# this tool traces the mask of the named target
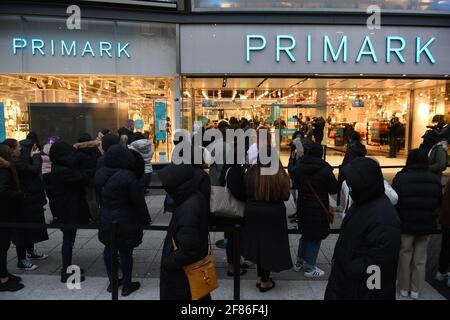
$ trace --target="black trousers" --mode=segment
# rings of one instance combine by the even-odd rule
[[[439,265],[438,269],[441,274],[444,274],[448,272],[448,268],[450,261],[450,229],[442,227],[442,233],[441,250],[439,258]]]
[[[30,253],[34,252],[34,244],[29,244],[31,245],[23,246],[16,246],[16,251],[19,262],[21,260],[25,260],[26,258],[26,254],[27,252]]]
[[[270,271],[265,270],[261,268],[259,264],[257,264],[257,276],[260,277],[262,282],[268,282],[270,278]]]
[[[75,229],[62,229],[63,234],[62,255],[62,268],[61,272],[64,273],[66,272],[68,267],[73,264],[72,263],[72,257],[73,247],[75,242],[77,230]]]
[[[0,278],[4,278],[8,277],[7,266],[7,253],[10,246],[11,236],[11,230],[8,228],[0,228]]]

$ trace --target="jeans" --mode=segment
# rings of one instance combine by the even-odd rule
[[[139,182],[141,186],[142,187],[144,192],[148,190],[150,184],[152,179],[152,172],[148,173],[146,173],[141,177]]]
[[[27,246],[16,246],[16,250],[17,256],[19,261],[27,259],[26,258],[26,253],[33,253],[34,251],[34,244],[31,244]]]
[[[122,272],[123,278],[123,288],[129,288],[131,285],[133,265],[133,248],[129,248],[125,249],[121,248],[123,249],[119,249],[119,257],[116,256],[116,259],[119,258],[119,262],[120,268]],[[109,279],[111,284],[111,275],[112,261],[111,248],[106,245],[103,253],[104,261]]]
[[[448,272],[448,268],[450,261],[450,229],[443,227],[442,230],[442,236],[441,249],[439,259],[439,267],[438,269],[441,274],[444,274]]]
[[[260,277],[262,282],[268,282],[270,278],[270,271],[265,270],[261,268],[260,267],[258,263],[257,266],[257,276]]]
[[[72,255],[73,247],[75,242],[77,230],[75,229],[62,229],[63,234],[62,255],[62,273],[65,273],[70,265],[72,265]]]
[[[397,157],[396,156],[398,149],[398,142],[397,138],[393,137],[389,137],[389,144],[390,148],[389,152],[389,156],[393,157]]]
[[[317,259],[321,244],[321,240],[314,240],[306,239],[302,236],[299,241],[297,261],[298,264],[303,264],[306,271],[308,271],[315,268]]]

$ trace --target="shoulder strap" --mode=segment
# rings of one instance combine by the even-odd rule
[[[323,202],[320,198],[318,194],[317,194],[310,181],[308,180],[307,179],[307,183],[311,190],[321,206],[324,211],[328,216],[329,212],[329,211],[326,207]]]

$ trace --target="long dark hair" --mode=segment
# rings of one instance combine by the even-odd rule
[[[285,201],[289,198],[290,186],[290,179],[280,163],[278,172],[273,175],[261,175],[261,169],[262,165],[258,164],[251,166],[246,173],[245,179],[246,187],[252,198],[257,201]]]
[[[424,166],[428,165],[428,157],[426,151],[422,149],[413,149],[409,151],[408,156],[406,162],[406,166],[416,165],[420,165]]]
[[[12,150],[6,143],[4,144],[0,144],[0,157],[9,162],[10,166],[9,165],[9,169],[11,172],[12,178],[14,185],[14,190],[16,191],[20,191],[20,185],[18,175],[16,169],[12,160]]]

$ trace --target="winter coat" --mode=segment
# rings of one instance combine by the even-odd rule
[[[342,196],[341,197],[341,204],[344,209],[344,214],[351,206],[353,202],[353,201],[349,193],[349,189],[347,185],[346,181],[344,181],[341,188],[341,192]],[[385,194],[388,198],[390,200],[391,204],[395,206],[397,204],[398,200],[398,194],[386,180],[384,180],[384,184]]]
[[[152,142],[149,140],[145,139],[141,139],[133,142],[129,145],[129,148],[134,150],[141,154],[142,157],[145,163],[145,173],[152,173],[153,169],[151,164],[151,160],[154,152],[152,146]]]
[[[24,198],[21,204],[20,210],[15,221],[21,223],[28,223],[45,224],[44,206],[47,202],[43,185],[41,172],[42,166],[42,157],[38,154],[30,158],[30,154],[33,142],[27,139],[21,141],[22,151],[20,157],[13,157],[13,161],[17,172],[20,183],[20,188],[24,195]],[[48,234],[46,229],[18,229],[13,232],[12,239],[16,246],[23,246],[48,240]]]
[[[95,185],[97,192],[101,194],[101,227],[99,231],[99,239],[104,245],[109,246],[111,237],[110,230],[110,224],[115,220],[118,224],[118,243],[120,247],[125,249],[134,248],[142,244],[143,230],[134,229],[132,225],[146,225],[150,224],[151,220],[145,200],[145,197],[142,189],[139,185],[137,178],[133,170],[135,165],[132,153],[119,145],[114,145],[105,153],[104,166],[95,174]]]
[[[78,149],[77,148],[76,154],[79,158],[78,162],[79,160],[81,167],[81,169],[85,171],[91,179],[93,179],[95,175],[96,171],[97,163],[98,160],[101,156],[100,150],[96,147],[82,147]]]
[[[427,235],[433,233],[437,228],[437,209],[441,206],[442,192],[442,188],[440,178],[436,175],[429,171],[428,166],[411,165],[406,167],[397,174],[393,181],[393,187],[399,196],[399,200],[396,207],[400,217],[403,234],[418,235]]]
[[[398,260],[401,240],[400,221],[394,207],[384,193],[383,178],[380,167],[373,159],[360,158],[354,160],[343,168],[347,183],[352,190],[350,194],[354,201],[342,223],[340,236],[336,244],[332,260],[332,268],[325,294],[325,300],[372,300],[376,299],[383,300],[394,300],[396,296],[396,283]],[[380,273],[381,289],[370,290],[367,285],[368,278],[373,275],[373,271],[368,268],[371,266],[378,266]]]
[[[450,229],[450,178],[447,182],[443,198],[440,216],[439,222],[440,221],[441,226]]]
[[[15,189],[9,162],[0,157],[0,201],[2,208],[0,211],[0,222],[14,222],[17,215],[19,213],[20,205],[23,199],[23,193]]]
[[[86,172],[81,167],[75,148],[64,142],[60,141],[53,144],[50,153],[50,158],[52,162],[51,179],[51,183],[53,190],[53,203],[52,207],[54,208],[53,216],[57,218],[59,223],[68,224],[85,224],[89,223],[89,208],[86,199],[85,187],[89,184],[90,179]]]
[[[264,201],[256,201],[251,199],[246,200],[244,215],[245,223],[243,226],[242,235],[243,241],[242,256],[258,265],[265,270],[275,272],[279,272],[291,269],[292,265],[287,227],[286,208],[283,201],[272,202]]]
[[[158,172],[163,186],[168,194],[173,198],[177,205],[169,225],[166,237],[164,242],[161,262],[160,285],[160,296],[161,300],[191,300],[191,295],[188,280],[182,268],[204,258],[208,253],[208,214],[206,208],[206,200],[200,192],[194,182],[195,176],[193,166],[184,164],[182,165],[171,165]],[[176,242],[177,250],[174,250],[172,239]]]
[[[329,223],[327,218],[327,214],[315,195],[310,186],[311,185],[316,193],[320,198],[325,207],[329,209],[329,194],[335,194],[338,190],[338,185],[331,166],[321,158],[305,155],[297,161],[294,184],[299,187],[299,194],[297,202],[297,212],[299,219],[299,229],[305,238],[315,240],[320,240],[324,239],[329,235],[330,229]]]

